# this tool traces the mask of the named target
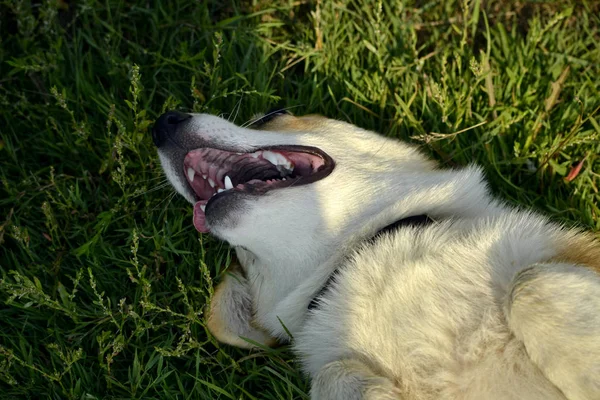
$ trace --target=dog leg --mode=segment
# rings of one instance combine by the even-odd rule
[[[247,338],[267,346],[273,346],[277,344],[277,340],[271,337],[259,327],[255,326],[252,321],[252,302],[246,279],[242,274],[238,266],[233,266],[223,280],[217,287],[210,304],[206,311],[208,316],[207,326],[210,332],[221,342],[243,348],[251,348],[256,347],[240,337]]]
[[[311,390],[311,400],[396,400],[400,399],[400,393],[390,380],[382,376],[376,375],[373,371],[360,361],[353,359],[346,359],[329,363],[324,366],[313,380]]]
[[[505,305],[505,310],[509,326],[517,338],[523,342],[530,357],[551,382],[557,386],[570,400],[589,399],[600,399],[600,274],[585,267],[561,263],[550,263],[546,264],[536,264],[518,273],[513,280]]]

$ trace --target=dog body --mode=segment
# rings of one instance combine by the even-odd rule
[[[246,339],[269,345],[290,340],[312,382],[311,397],[319,399],[600,399],[600,247],[592,236],[555,225],[542,216],[511,208],[491,198],[478,167],[442,171],[411,146],[344,123],[316,116],[298,117],[279,115],[256,129],[242,128],[212,115],[164,116],[156,122],[155,137],[163,167],[173,186],[195,205],[194,225],[229,242],[235,249],[241,266],[232,269],[219,285],[209,308],[208,328],[220,341],[242,347],[253,347]],[[283,178],[254,184],[240,178],[252,159],[271,160]],[[414,215],[427,215],[435,221],[425,226],[403,226],[369,240],[385,226]],[[215,191],[195,179],[214,166]],[[295,178],[292,168],[303,173]],[[318,307],[308,309],[314,299]]]

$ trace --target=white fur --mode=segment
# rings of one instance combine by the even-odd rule
[[[214,116],[196,114],[188,128],[216,147],[248,152],[264,146],[297,144],[319,147],[336,161],[334,172],[323,180],[308,185],[275,190],[257,200],[247,201],[234,226],[214,224],[210,231],[235,247],[246,274],[248,297],[252,302],[253,322],[281,342],[289,339],[286,329],[293,335],[293,347],[313,382],[313,399],[600,399],[600,275],[583,267],[550,262],[558,253],[558,243],[571,235],[539,215],[512,209],[490,198],[480,169],[438,170],[410,145],[385,138],[343,122],[321,119],[302,125],[273,125],[273,130],[246,130]],[[425,213],[438,222],[423,228],[402,228],[370,245],[363,243],[379,229],[401,218]],[[306,308],[336,268],[339,274],[314,311]],[[160,157],[168,176],[181,194],[187,192],[172,175],[182,173]]]
[[[509,324],[516,337],[524,343],[530,357],[551,380],[556,383],[570,399],[588,399],[599,398],[600,388],[600,298],[600,280],[594,272],[582,267],[574,269],[572,265],[560,263],[534,264],[518,274],[507,299],[506,308]],[[559,310],[561,319],[555,318]]]

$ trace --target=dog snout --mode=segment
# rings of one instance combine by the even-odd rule
[[[168,111],[160,116],[156,121],[152,130],[152,136],[154,144],[158,147],[161,147],[166,142],[169,137],[174,137],[180,124],[192,117],[190,114],[174,111]]]

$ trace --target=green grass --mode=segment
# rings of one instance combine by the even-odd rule
[[[495,193],[509,202],[543,211],[557,221],[600,231],[600,4],[592,1],[520,2],[518,6],[502,1],[397,1],[340,0],[290,1],[238,1],[225,6],[219,1],[128,2],[117,0],[69,2],[0,0],[0,398],[288,399],[307,398],[308,383],[287,347],[250,353],[217,344],[204,328],[202,311],[231,256],[227,245],[197,233],[192,227],[191,207],[165,184],[147,127],[167,108],[222,114],[242,124],[255,113],[277,105],[291,106],[296,114],[319,113],[392,136],[421,143],[426,151],[449,167],[477,163],[483,165]]]

